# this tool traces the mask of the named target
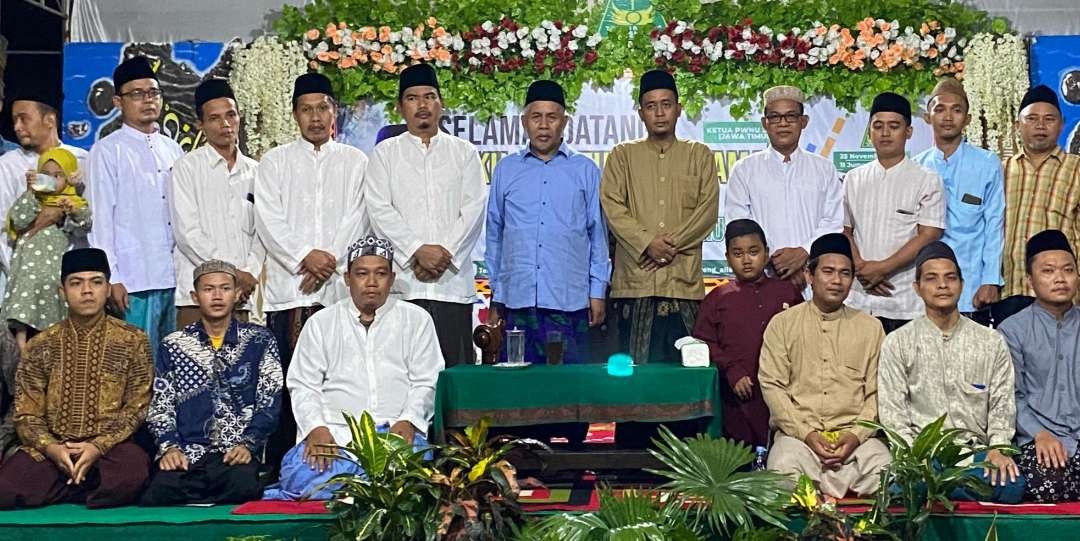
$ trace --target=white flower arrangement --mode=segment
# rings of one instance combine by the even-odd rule
[[[972,119],[967,128],[966,135],[971,143],[1006,156],[1016,150],[1016,135],[1014,123],[1018,113],[1017,108],[1029,86],[1027,49],[1023,37],[1013,34],[996,36],[985,33],[975,35],[968,43],[965,51],[963,84],[969,100],[969,109]]]
[[[230,79],[242,120],[247,152],[253,159],[259,159],[267,150],[295,139],[299,133],[292,116],[292,92],[295,79],[307,71],[307,63],[300,45],[295,42],[280,42],[276,36],[261,36],[246,48],[239,48],[235,51]]]

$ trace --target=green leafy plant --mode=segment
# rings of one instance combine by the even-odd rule
[[[378,433],[371,415],[365,411],[359,419],[344,413],[352,438],[348,444],[334,447],[333,451],[319,454],[349,461],[363,469],[364,475],[338,474],[326,483],[331,486],[337,485],[329,509],[337,514],[337,519],[331,528],[331,540],[407,541],[417,539],[434,539],[438,527],[437,507],[439,492],[430,480],[434,471],[422,460],[426,450],[413,451],[411,443],[392,433]],[[336,451],[345,451],[340,456]]]
[[[960,428],[945,428],[945,414],[922,429],[910,443],[900,434],[876,422],[860,421],[860,425],[880,430],[885,434],[892,456],[892,462],[882,471],[881,482],[873,507],[865,518],[868,523],[905,541],[915,541],[920,539],[932,512],[939,507],[951,513],[955,508],[948,495],[960,489],[982,497],[989,496],[991,488],[974,470],[993,466],[986,462],[971,462],[976,455],[997,449],[1013,455],[1017,449],[1007,445],[988,446],[972,443],[971,432]],[[902,510],[897,515],[891,510],[898,505]]]
[[[693,438],[681,440],[663,426],[650,453],[665,465],[666,469],[648,471],[670,480],[661,488],[673,492],[677,505],[687,504],[692,522],[696,525],[705,522],[712,531],[728,533],[738,528],[751,527],[755,519],[780,527],[785,527],[785,518],[781,510],[790,500],[791,494],[783,485],[784,479],[781,474],[769,471],[740,471],[755,458],[754,452],[749,446],[726,439],[716,439],[700,434]]]
[[[478,423],[465,429],[464,433],[455,431],[450,433],[452,444],[442,447],[432,479],[439,492],[440,527],[439,532],[443,539],[484,541],[506,539],[512,536],[523,519],[518,499],[519,488],[516,479],[516,471],[507,458],[511,453],[531,445],[544,446],[540,442],[499,436],[488,438],[489,419],[481,419]]]
[[[347,445],[334,447],[317,455],[351,461],[365,472],[361,475],[341,474],[330,479],[325,485],[335,487],[330,509],[339,516],[331,529],[331,540],[409,541],[441,539],[451,541],[492,541],[510,538],[523,520],[517,496],[516,472],[506,457],[515,450],[539,442],[501,437],[487,438],[489,421],[484,419],[460,432],[450,432],[451,444],[414,450],[410,443],[393,433],[378,433],[371,415],[365,412],[358,418],[344,414],[352,439]],[[434,462],[425,461],[424,456],[430,451],[439,451]]]

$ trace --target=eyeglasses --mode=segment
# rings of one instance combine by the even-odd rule
[[[161,97],[163,92],[159,89],[140,90],[142,89],[118,94],[118,96],[125,97],[129,97],[136,101],[140,101],[155,100]]]
[[[764,117],[767,123],[773,125],[779,124],[782,122],[793,124],[798,122],[803,115],[798,113],[790,112],[785,114],[773,113],[768,114]]]

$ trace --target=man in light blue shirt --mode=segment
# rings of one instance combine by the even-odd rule
[[[563,341],[564,363],[587,362],[586,339],[588,327],[600,325],[604,321],[606,292],[611,270],[607,240],[608,232],[599,201],[600,170],[595,163],[562,142],[562,134],[567,122],[563,89],[553,81],[540,80],[529,86],[521,121],[529,140],[529,147],[501,159],[493,173],[487,210],[485,260],[492,290],[492,307],[489,324],[505,318],[507,329],[517,328],[526,331],[525,361],[544,362],[547,358],[545,347],[547,341]]]
[[[942,240],[954,250],[965,281],[958,305],[961,312],[969,315],[999,300],[1000,286],[1004,284],[1001,272],[1005,213],[1003,173],[1000,158],[993,153],[964,142],[963,131],[971,119],[967,97],[961,84],[953,78],[945,78],[934,88],[924,117],[933,128],[934,146],[916,156],[913,160],[941,175],[946,192],[946,225]]]

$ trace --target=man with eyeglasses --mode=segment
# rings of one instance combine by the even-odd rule
[[[713,154],[710,148],[699,142],[676,138],[676,125],[682,111],[674,78],[665,70],[651,70],[641,77],[638,99],[638,112],[648,134],[646,138],[623,143],[615,147],[606,161],[601,182],[601,204],[616,242],[611,296],[618,315],[620,340],[624,351],[629,352],[638,363],[676,361],[679,354],[673,344],[678,339],[690,334],[696,319],[699,305],[705,294],[702,269],[702,242],[716,226],[719,207],[719,187]]]
[[[830,160],[799,148],[800,136],[810,120],[805,113],[805,97],[801,90],[792,86],[779,86],[768,89],[763,96],[764,115],[761,124],[769,140],[769,147],[739,160],[732,169],[725,196],[725,220],[729,222],[741,219],[751,219],[759,224],[775,249],[768,260],[771,274],[791,282],[801,289],[806,285],[803,270],[807,260],[810,244],[824,234],[841,232],[843,227],[843,188],[834,165]]]
[[[1004,287],[1001,297],[1033,295],[1032,290],[1026,281],[1024,250],[1026,241],[1037,233],[1047,229],[1057,229],[1063,231],[1072,246],[1080,245],[1080,156],[1066,153],[1057,143],[1063,126],[1062,112],[1056,94],[1048,86],[1040,85],[1029,90],[1020,103],[1017,126],[1023,148],[1007,160],[1004,167],[1005,189],[1005,202]]]
[[[153,352],[162,338],[175,330],[174,294],[176,279],[172,254],[174,245],[170,214],[169,189],[172,164],[184,154],[179,145],[161,132],[158,122],[162,109],[162,94],[151,62],[145,56],[133,56],[115,68],[113,106],[119,109],[123,123],[121,128],[96,142],[89,152],[86,183],[88,200],[95,215],[95,223],[88,236],[88,243],[107,252],[111,268],[109,300],[113,308],[123,315],[126,321],[147,331]]]

